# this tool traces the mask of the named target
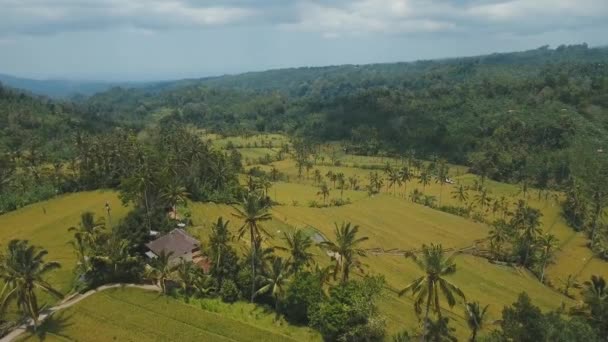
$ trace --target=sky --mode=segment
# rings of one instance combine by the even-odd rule
[[[463,56],[531,49],[544,45],[576,44],[586,42],[591,46],[608,45],[608,0],[232,0],[0,0],[0,73],[40,79],[55,78],[87,80],[138,81],[199,77],[289,67],[376,63]]]

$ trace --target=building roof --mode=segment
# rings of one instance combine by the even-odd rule
[[[164,249],[165,253],[173,252],[171,259],[182,256],[184,254],[189,253],[200,246],[200,243],[194,238],[188,234],[183,230],[178,228],[173,230],[169,233],[145,245],[155,254],[159,255]]]

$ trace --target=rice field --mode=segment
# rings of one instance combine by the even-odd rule
[[[361,189],[368,184],[369,172],[377,172],[385,178],[381,168],[387,163],[398,166],[404,163],[398,158],[354,156],[346,154],[339,155],[340,166],[331,166],[329,159],[330,147],[322,152],[328,156],[299,177],[296,163],[289,158],[258,167],[266,171],[274,167],[284,175],[284,181],[274,183],[267,193],[279,204],[272,208],[273,219],[263,225],[274,238],[265,242],[270,246],[281,245],[282,232],[302,228],[334,238],[334,223],[349,222],[360,226],[360,235],[370,237],[363,247],[373,250],[364,261],[367,273],[383,275],[387,282],[387,292],[380,302],[381,313],[387,318],[389,334],[418,326],[410,296],[398,297],[395,293],[421,274],[414,264],[396,253],[420,248],[421,244],[440,243],[449,251],[465,248],[486,237],[490,226],[413,203],[407,197],[415,189],[435,197],[439,205],[463,206],[451,193],[460,185],[471,185],[479,179],[461,166],[452,166],[450,176],[456,184],[433,183],[424,187],[416,180],[400,185],[384,184],[381,193],[371,196],[363,190],[340,190],[325,176],[328,172],[343,173],[346,178],[355,177]],[[563,306],[572,306],[576,302],[556,291],[570,274],[581,284],[593,274],[608,276],[608,263],[593,257],[584,235],[569,228],[562,217],[559,202],[563,196],[558,193],[540,193],[535,189],[529,189],[526,200],[530,206],[540,209],[543,215],[541,219],[543,231],[553,234],[558,238],[560,247],[552,264],[547,267],[546,276],[551,287],[541,284],[534,275],[523,269],[492,264],[485,259],[465,254],[456,255],[457,273],[449,279],[463,289],[468,299],[489,305],[489,322],[499,319],[502,308],[512,303],[520,292],[526,291],[543,310],[553,310]],[[155,334],[162,337],[169,332],[183,339],[234,340],[251,336],[263,338],[264,335],[213,336],[227,323],[191,305],[150,297],[155,295],[119,291],[91,297],[93,310],[80,305],[61,316],[70,325],[49,329],[47,339],[62,338],[85,341],[89,338],[77,328],[88,327],[95,321],[107,319],[108,323],[94,328],[95,334],[109,339],[136,340]],[[114,220],[127,213],[127,208],[122,207],[115,193],[98,191],[65,196],[30,206],[0,217],[0,242],[13,238],[28,238],[50,250],[49,258],[64,263],[66,267],[52,276],[51,281],[64,290],[69,290],[72,278],[71,267],[74,263],[74,256],[66,243],[70,238],[66,228],[77,223],[81,212],[91,210],[102,216],[105,200],[110,201]],[[192,234],[206,242],[212,225],[220,216],[231,221],[230,229],[235,233],[243,225],[233,214],[236,210],[228,205],[208,203],[188,203],[194,225],[188,228]],[[258,325],[271,333],[264,340],[319,338],[292,327],[285,327],[277,333],[274,326],[251,321],[253,307],[245,309],[242,302],[232,306],[222,307],[218,312],[234,326],[249,328],[238,324]],[[281,135],[258,135],[249,137],[213,137],[212,142],[217,148],[224,148],[229,142],[238,147],[245,157],[255,159],[277,149],[262,146],[262,142],[273,141],[273,147],[289,141]],[[485,180],[492,198],[506,197],[511,207],[524,196],[519,186]],[[313,173],[318,169],[331,190],[327,202],[333,199],[347,199],[352,203],[338,207],[312,208],[310,202],[323,203]],[[465,338],[467,333],[462,302],[452,309],[445,308],[459,337]],[[499,218],[501,214],[484,208],[483,213],[487,221]],[[114,320],[108,310],[123,310],[130,315]],[[323,252],[314,248],[319,263],[326,264],[330,260]],[[234,243],[240,252],[247,244],[247,238]],[[196,322],[181,314],[192,309]],[[154,322],[164,320],[172,322],[146,325],[147,320]],[[476,193],[469,191],[470,201]],[[166,311],[155,311],[157,306]]]
[[[262,308],[247,303],[225,304],[218,300],[194,300],[189,303],[140,289],[125,288],[107,290],[89,297],[74,306],[57,313],[39,329],[40,333],[24,336],[21,341],[204,341],[219,341],[320,341],[319,335],[311,329],[291,326],[285,323],[274,323],[274,314]]]

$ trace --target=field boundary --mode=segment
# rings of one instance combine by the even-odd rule
[[[38,318],[39,325],[47,319],[53,314],[57,312],[70,307],[78,303],[88,297],[94,294],[110,289],[127,287],[128,288],[136,288],[144,290],[160,292],[160,288],[155,285],[129,284],[120,283],[110,284],[100,286],[83,294],[75,294],[68,297],[57,305],[48,309],[42,311]],[[14,328],[11,332],[0,339],[0,342],[9,342],[13,341],[22,334],[28,331],[28,329],[33,327],[33,319],[29,318],[23,323]]]

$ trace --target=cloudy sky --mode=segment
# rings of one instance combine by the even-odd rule
[[[203,76],[284,67],[299,66],[402,61],[528,49],[547,44],[552,46],[586,42],[592,46],[608,44],[608,0],[234,0],[0,0],[0,72],[27,77],[120,80],[145,80]]]

